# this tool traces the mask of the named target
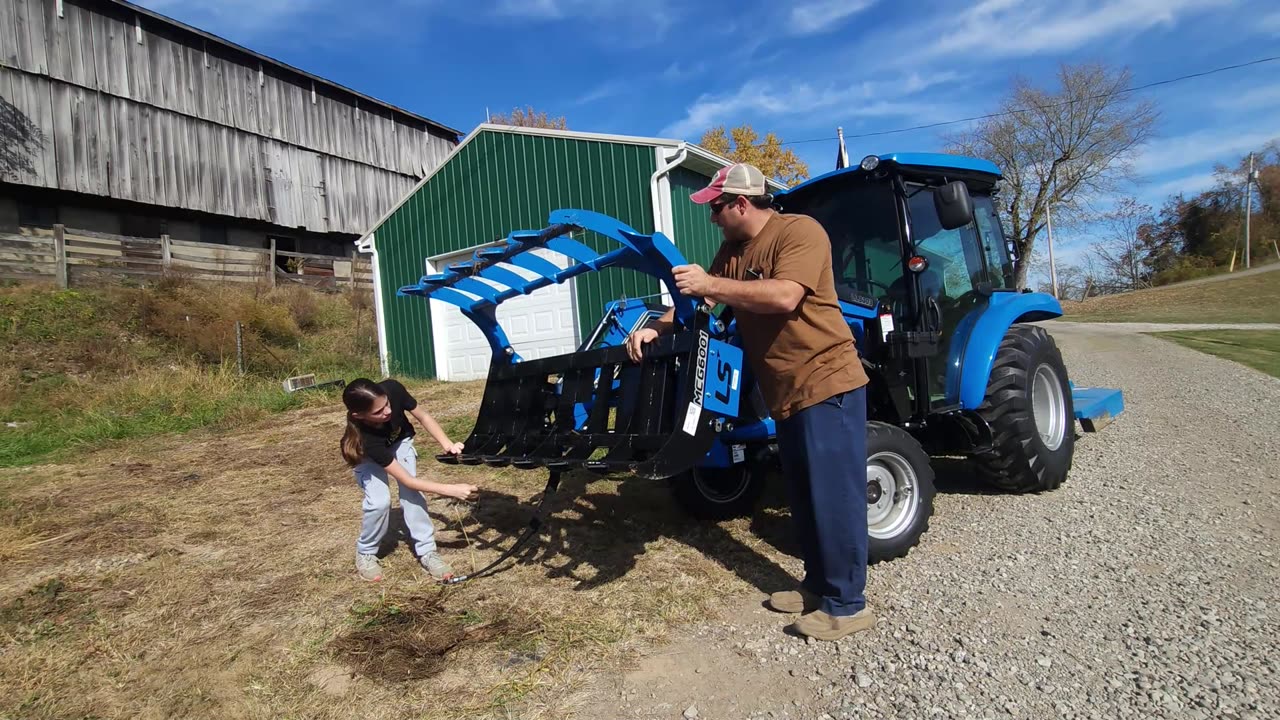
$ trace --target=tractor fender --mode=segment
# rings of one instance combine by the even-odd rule
[[[962,322],[955,340],[963,350],[963,361],[960,366],[959,399],[964,410],[976,410],[983,402],[995,356],[1010,326],[1018,322],[1031,322],[1059,317],[1064,313],[1058,300],[1046,293],[1025,293],[997,292],[992,295],[987,306],[970,322],[968,317]],[[970,326],[966,337],[961,335],[965,325]]]

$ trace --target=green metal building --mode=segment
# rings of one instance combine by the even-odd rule
[[[358,243],[359,251],[372,255],[381,360],[384,374],[459,380],[485,377],[489,363],[489,348],[471,323],[450,305],[417,297],[397,297],[396,290],[467,256],[480,247],[504,241],[510,231],[543,228],[552,209],[579,208],[608,214],[647,234],[659,230],[668,236],[691,262],[709,264],[722,237],[709,221],[707,209],[688,200],[727,160],[682,141],[484,124],[477,127],[450,155],[379,221]],[[518,353],[527,358],[571,352],[597,326],[605,303],[622,297],[649,297],[662,292],[654,280],[629,270],[609,269],[583,275],[560,286],[551,286],[499,306],[498,317]],[[613,249],[612,241],[589,237],[581,240],[598,249]],[[562,259],[549,251],[548,260]]]

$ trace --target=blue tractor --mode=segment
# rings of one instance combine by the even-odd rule
[[[1063,314],[1056,298],[1014,287],[1012,245],[1005,239],[995,204],[1001,172],[986,160],[935,154],[876,155],[776,194],[780,211],[810,215],[823,225],[831,240],[831,265],[841,305],[868,376],[868,511],[871,562],[903,557],[927,529],[934,501],[932,456],[966,457],[996,489],[1021,493],[1056,489],[1071,469],[1077,425],[1092,432],[1124,411],[1120,390],[1074,387],[1054,339],[1037,323]],[[719,519],[750,513],[778,468],[774,426],[744,360],[731,311],[675,294],[671,269],[687,261],[665,235],[639,233],[615,219],[585,210],[554,210],[545,229],[514,232],[502,243],[399,291],[457,305],[486,335],[494,352],[479,415],[462,457],[441,455],[439,461],[550,470],[552,490],[562,472],[575,469],[669,480],[680,503],[696,516]],[[610,302],[600,325],[574,354],[525,360],[509,345],[494,312],[499,303],[581,274],[611,267],[627,268],[654,276],[668,288],[667,303],[652,298]],[[622,344],[629,332],[673,305],[678,331],[650,344],[641,363],[629,362]],[[613,240],[617,249],[600,253],[575,238],[587,232]],[[570,262],[563,268],[533,251],[563,254]]]

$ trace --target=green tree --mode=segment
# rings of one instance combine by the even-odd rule
[[[762,173],[785,185],[791,185],[809,177],[807,165],[790,149],[784,149],[779,138],[772,132],[766,134],[762,142],[758,134],[750,124],[743,124],[726,131],[722,125],[706,130],[699,143],[704,149],[736,162],[750,163],[760,169]]]

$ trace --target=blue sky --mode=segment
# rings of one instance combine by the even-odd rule
[[[410,0],[141,0],[142,5],[393,104],[469,132],[486,113],[528,104],[566,118],[573,130],[697,139],[709,125],[749,122],[788,141],[823,139],[793,145],[815,175],[834,166],[836,125],[849,136],[971,116],[994,109],[1015,73],[1044,82],[1059,63],[1098,60],[1130,67],[1137,85],[1280,53],[1280,7],[1271,0],[982,0],[965,4],[928,0],[804,0],[792,3],[751,0],[476,0],[468,3]],[[1143,91],[1162,112],[1157,135],[1136,160],[1144,181],[1129,192],[1157,208],[1169,193],[1201,191],[1211,183],[1214,163],[1225,162],[1280,136],[1280,61]],[[940,134],[956,127],[848,140],[849,155],[941,148]],[[1066,254],[1088,239],[1062,238]]]

